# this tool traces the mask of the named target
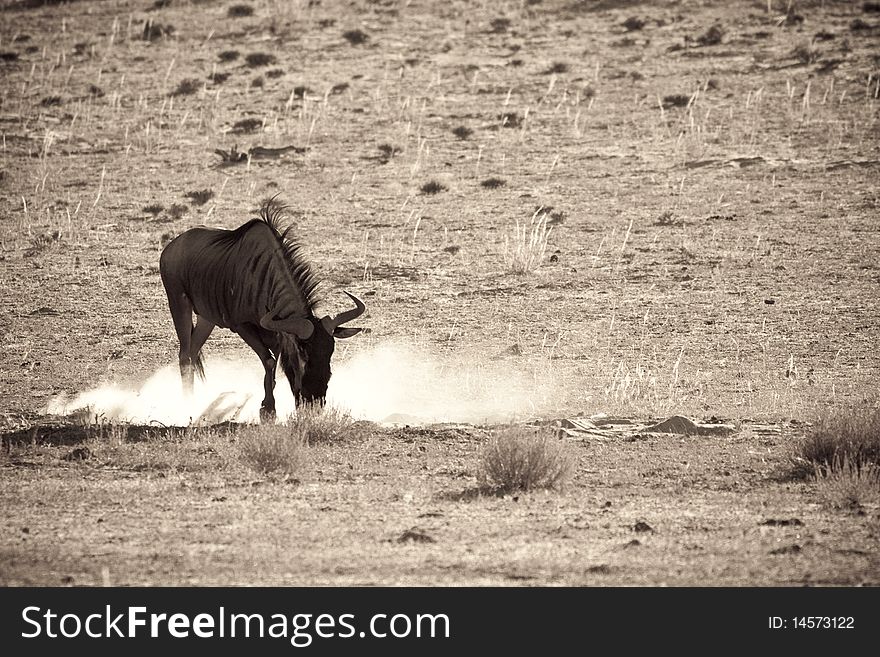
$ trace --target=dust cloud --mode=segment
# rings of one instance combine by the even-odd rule
[[[385,343],[358,350],[348,358],[334,358],[333,372],[328,391],[328,405],[349,411],[354,418],[390,424],[417,425],[444,422],[497,423],[532,417],[552,408],[558,394],[546,361],[531,369],[508,362],[450,353],[431,354],[410,345]],[[161,368],[136,389],[110,384],[84,392],[73,398],[57,397],[44,409],[47,413],[66,415],[87,409],[90,415],[104,420],[145,424],[155,422],[170,426],[219,423],[224,421],[257,422],[262,398],[262,370],[255,358],[227,359],[207,357],[205,365],[206,381],[196,380],[192,399],[184,398],[176,364]],[[278,418],[284,418],[296,412],[289,385],[279,369],[275,393]]]

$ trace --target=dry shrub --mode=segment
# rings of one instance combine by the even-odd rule
[[[880,467],[873,463],[853,463],[847,456],[835,460],[830,468],[824,469],[817,467],[815,471],[819,492],[827,504],[833,508],[852,509],[858,509],[867,504],[880,504]]]
[[[192,203],[199,206],[203,205],[215,196],[212,189],[204,189],[202,190],[196,190],[187,192],[184,196],[190,199]]]
[[[304,404],[298,408],[296,417],[290,419],[290,428],[306,445],[313,445],[343,440],[355,434],[357,425],[347,411],[328,406],[322,407],[317,404]]]
[[[573,470],[573,461],[564,444],[549,430],[537,431],[530,427],[513,426],[502,431],[492,438],[483,450],[478,478],[481,487],[498,492],[529,491],[535,489],[556,489],[561,487],[571,475]]]
[[[227,11],[227,15],[232,18],[247,17],[254,15],[254,9],[251,5],[245,4],[236,4],[229,7]]]
[[[301,434],[294,428],[281,425],[262,424],[244,427],[239,430],[238,435],[241,459],[250,467],[261,474],[282,476],[294,479],[303,469],[307,461],[307,445]]]
[[[446,186],[436,181],[432,180],[424,184],[420,188],[420,192],[426,195],[434,195],[446,190],[447,188]]]
[[[176,88],[169,93],[170,96],[175,97],[185,96],[194,94],[198,92],[202,86],[201,80],[188,78],[181,81]]]
[[[829,412],[821,416],[807,436],[798,443],[795,449],[794,461],[798,464],[802,474],[811,474],[814,469],[822,475],[832,473],[846,462],[847,468],[860,470],[868,466],[880,467],[880,408],[863,407]]]
[[[359,29],[350,30],[343,33],[343,37],[352,45],[359,45],[367,42],[369,38],[367,34]]]
[[[256,53],[251,53],[245,56],[245,61],[248,67],[255,68],[273,64],[277,61],[275,56],[271,54],[260,52],[254,52]]]

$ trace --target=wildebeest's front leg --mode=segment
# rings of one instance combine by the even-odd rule
[[[260,359],[265,371],[264,384],[265,397],[261,404],[260,415],[261,422],[272,422],[275,417],[275,400],[274,396],[276,361],[271,352],[264,342],[257,327],[249,324],[244,324],[234,329],[242,338],[256,353]]]

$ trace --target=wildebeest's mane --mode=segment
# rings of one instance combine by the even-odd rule
[[[302,251],[301,244],[292,237],[293,229],[286,216],[287,206],[279,202],[274,197],[265,202],[260,211],[260,220],[264,222],[270,227],[277,238],[281,247],[281,252],[293,279],[309,308],[313,309],[319,300],[317,289],[320,282]]]

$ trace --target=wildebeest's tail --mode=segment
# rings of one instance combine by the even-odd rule
[[[204,366],[201,348],[195,355],[192,359],[192,364],[194,372],[198,376],[200,380],[205,381],[205,373]]]

